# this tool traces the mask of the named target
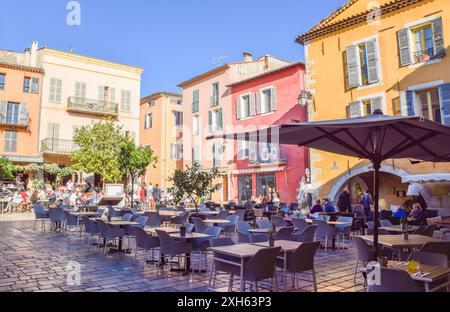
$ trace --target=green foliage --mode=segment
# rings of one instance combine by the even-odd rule
[[[61,179],[71,175],[73,171],[71,167],[61,168],[56,164],[28,164],[30,165],[21,166],[17,166],[17,171],[22,172],[30,172],[37,173],[43,171],[44,171],[52,175],[56,175],[57,177]]]
[[[13,173],[17,171],[17,167],[8,159],[4,157],[0,157],[0,180],[7,179],[12,179],[13,177]]]
[[[220,176],[219,170],[215,168],[208,170],[202,170],[197,164],[192,167],[187,166],[185,170],[176,170],[173,175],[169,180],[173,185],[168,191],[173,196],[176,203],[182,202],[186,196],[195,204],[196,210],[200,199],[207,197],[221,188],[221,184],[213,184],[214,180]]]
[[[32,190],[43,190],[45,186],[45,184],[43,180],[33,180],[30,186]]]
[[[93,123],[89,126],[82,127],[76,130],[74,137],[74,141],[80,148],[71,154],[71,159],[74,163],[73,169],[77,170],[101,175],[104,181],[108,183],[113,183],[120,182],[123,176],[120,166],[119,157],[122,143],[126,138],[122,132],[122,128],[118,126],[111,120],[101,121],[102,122]]]

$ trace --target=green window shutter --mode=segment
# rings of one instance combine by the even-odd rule
[[[208,113],[208,123],[209,131],[212,132],[213,130],[213,113],[214,112],[210,111]]]
[[[361,84],[360,64],[358,54],[358,46],[350,46],[346,48],[347,68],[348,81],[348,85],[350,88],[359,87]]]
[[[359,101],[354,101],[356,102],[351,102],[349,105],[349,112],[350,118],[354,118],[361,117],[362,115],[362,103]]]
[[[410,30],[406,28],[401,30],[397,33],[398,40],[398,44],[400,63],[401,66],[406,66],[412,64],[412,62],[410,50],[409,34]]]
[[[442,111],[442,121],[445,125],[450,126],[450,84],[445,84],[440,86],[439,90],[440,90],[441,105]]]
[[[367,64],[368,80],[370,84],[379,82],[379,65],[377,53],[377,41],[375,40],[370,40],[365,43],[367,54]]]
[[[276,87],[273,87],[271,90],[271,96],[270,111],[275,111],[277,108],[277,91]]]
[[[217,122],[218,128],[219,130],[223,130],[223,110],[221,109],[220,108],[217,112]]]
[[[433,31],[435,54],[434,56],[438,58],[445,56],[445,49],[443,33],[443,28],[442,17],[439,18],[433,21]]]

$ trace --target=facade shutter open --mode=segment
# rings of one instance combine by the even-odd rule
[[[29,122],[29,115],[28,108],[28,104],[24,103],[21,103],[19,107],[19,121],[18,119],[19,125],[25,126],[28,126]]]
[[[250,108],[249,115],[250,116],[254,116],[256,114],[255,107],[255,97],[252,93],[252,95],[250,95],[250,105],[249,110]],[[258,94],[258,93],[259,92],[255,93]]]
[[[371,107],[372,113],[377,109],[382,111],[384,115],[386,113],[383,108],[383,104],[382,97],[376,97],[371,99]]]
[[[7,101],[0,101],[0,124],[6,124],[7,112],[7,108],[8,104]]]
[[[411,59],[409,35],[410,30],[406,28],[405,29],[401,29],[397,34],[398,40],[398,44],[400,63],[401,66],[407,66],[412,64],[412,59]]]
[[[360,64],[358,54],[358,46],[350,46],[346,48],[347,67],[348,81],[348,86],[351,88],[358,87],[362,84],[361,83]]]
[[[443,26],[442,17],[439,18],[433,21],[433,34],[435,53],[434,57],[440,58],[444,56],[445,56],[445,49],[443,33]]]
[[[237,96],[236,99],[236,116],[238,120],[241,119],[241,100],[240,96]]]
[[[445,125],[450,126],[450,83],[442,85],[441,85],[439,89],[440,91],[441,104],[442,114],[442,121]]]
[[[412,91],[401,91],[400,94],[400,100],[401,112],[402,116],[414,116],[415,114],[414,101],[414,92]]]
[[[213,112],[211,111],[209,111],[208,118],[208,123],[209,131],[212,132],[213,130]]]
[[[365,43],[367,54],[367,66],[368,80],[369,84],[375,83],[379,82],[379,64],[377,52],[377,41],[375,40],[370,40]]]
[[[270,111],[274,111],[277,110],[277,91],[276,87],[273,87],[271,90],[271,96]]]
[[[350,118],[354,118],[361,117],[362,115],[362,110],[361,105],[363,104],[359,101],[354,101],[356,102],[351,102],[349,105],[349,114]]]
[[[262,93],[261,91],[257,91],[256,94],[256,114],[260,114],[261,112],[262,97]]]

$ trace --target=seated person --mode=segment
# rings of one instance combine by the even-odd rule
[[[336,212],[336,210],[332,202],[327,198],[326,200],[325,198],[324,205],[324,211],[327,213],[332,213]]]
[[[310,211],[311,214],[323,212],[324,211],[322,205],[321,206],[321,201],[322,200],[318,199],[315,204]]]
[[[393,214],[393,217],[401,219],[402,218],[406,218],[408,215],[408,213],[405,208],[401,207],[399,207],[397,211]]]
[[[413,224],[416,225],[425,225],[426,221],[426,217],[423,209],[419,203],[415,203],[413,206],[413,210],[411,212],[409,216],[409,218],[411,218]]]

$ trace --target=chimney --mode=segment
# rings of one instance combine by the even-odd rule
[[[243,55],[243,61],[246,62],[252,62],[253,60],[253,56],[252,54],[248,52],[244,52]]]
[[[26,48],[24,51],[24,65],[26,66],[30,66],[30,57],[31,51],[30,53],[30,48]]]
[[[269,64],[270,66],[269,61],[269,57],[270,56],[266,55],[264,57],[264,69],[265,71],[269,70]]]
[[[36,67],[37,63],[37,58],[38,46],[38,42],[34,40],[31,46],[30,57],[30,66],[32,67]]]

